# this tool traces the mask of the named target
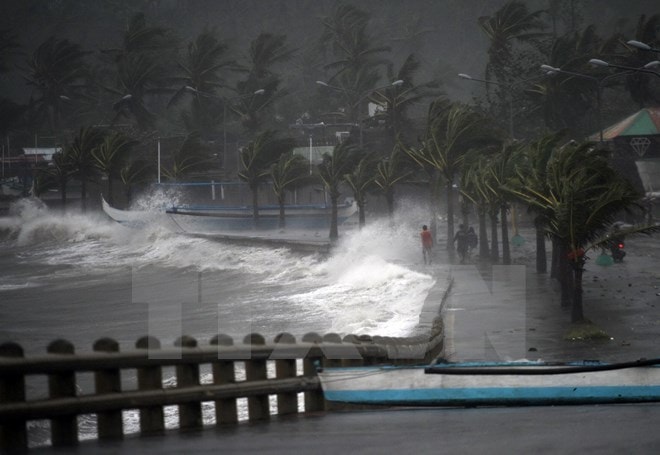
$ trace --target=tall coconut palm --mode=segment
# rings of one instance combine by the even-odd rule
[[[81,46],[66,39],[62,40],[51,37],[39,45],[28,61],[28,72],[26,76],[27,84],[35,90],[36,97],[34,102],[37,118],[45,121],[51,131],[55,131],[60,125],[61,116],[67,101],[82,89],[86,68],[84,61],[87,52],[83,51]]]
[[[341,195],[341,185],[345,182],[346,176],[360,159],[360,153],[358,147],[348,141],[345,141],[334,147],[332,154],[327,153],[323,155],[323,159],[318,168],[320,176],[329,195],[332,207],[331,210],[331,222],[329,235],[330,241],[335,241],[339,238],[338,231],[338,202]]]
[[[559,143],[565,136],[565,131],[547,134],[534,141],[524,144],[522,149],[523,157],[516,169],[517,177],[509,181],[509,185],[518,186],[524,185],[528,191],[533,191],[540,194],[548,193],[547,176],[548,163]],[[536,273],[545,273],[547,269],[547,257],[545,244],[546,232],[545,223],[549,217],[548,213],[543,213],[538,206],[529,206],[530,210],[534,215],[536,247]]]
[[[503,6],[491,16],[478,17],[478,24],[490,41],[488,52],[488,62],[486,66],[486,79],[494,79],[502,83],[510,83],[512,74],[516,73],[516,66],[514,62],[514,44],[519,43],[527,43],[545,36],[541,31],[545,26],[541,16],[545,13],[541,10],[530,12],[523,1],[511,0]]]
[[[446,189],[447,223],[447,239],[454,239],[454,186],[459,172],[467,154],[470,149],[492,143],[497,140],[497,136],[484,117],[466,105],[458,103],[449,103],[446,99],[440,98],[432,103],[429,107],[427,133],[422,147],[418,149],[407,148],[406,152],[414,161],[423,166],[430,166],[438,171],[444,178]],[[451,250],[452,242],[447,242],[447,248]]]
[[[175,93],[167,106],[173,105],[181,99],[190,87],[201,93],[213,94],[218,90],[225,87],[225,73],[234,63],[228,56],[228,48],[226,44],[217,38],[215,32],[210,30],[204,30],[195,40],[188,45],[187,53],[184,61],[177,63],[183,75],[173,78],[182,85]],[[206,97],[198,96],[193,98],[190,113],[186,114],[184,118],[187,122],[190,130],[199,130],[203,132],[211,131],[218,128],[222,121],[219,117],[222,110],[213,109],[218,103]]]
[[[510,188],[508,189],[547,215],[547,230],[550,236],[558,240],[563,247],[560,261],[570,269],[572,280],[564,280],[561,288],[570,287],[567,291],[562,293],[563,298],[570,296],[572,300],[571,318],[573,322],[580,322],[584,320],[582,300],[582,280],[585,264],[588,259],[586,253],[591,249],[600,247],[606,240],[607,235],[618,214],[636,205],[639,199],[639,195],[631,184],[613,169],[607,161],[607,151],[597,149],[590,143],[584,143],[573,146],[568,146],[557,149],[548,164],[547,179],[547,192],[538,193],[532,187]],[[629,232],[650,232],[659,231],[658,226],[637,228]]]
[[[177,181],[181,178],[194,172],[203,170],[207,168],[210,160],[207,149],[201,140],[199,133],[195,132],[190,132],[184,139],[180,147],[176,149],[170,161],[163,166],[161,171],[164,176],[170,180]]]
[[[508,265],[511,263],[507,216],[511,195],[504,190],[517,176],[516,169],[523,158],[521,153],[522,148],[520,143],[515,143],[511,144],[505,144],[498,153],[494,154],[491,158],[490,169],[490,178],[488,184],[489,188],[499,207],[502,239],[502,256],[503,264]]]
[[[473,203],[476,208],[478,218],[479,230],[479,257],[484,260],[490,258],[490,250],[488,242],[487,218],[490,207],[495,205],[496,195],[491,192],[488,183],[491,177],[491,166],[490,157],[488,151],[480,150],[476,150],[466,159],[466,165],[462,167],[461,178],[461,194]]]
[[[367,193],[373,189],[375,185],[374,180],[374,174],[376,163],[375,159],[371,156],[364,156],[350,172],[345,175],[345,181],[352,190],[356,202],[358,207],[359,219],[359,228],[362,229],[365,225],[366,221],[365,210]]]
[[[393,148],[391,153],[377,163],[375,171],[374,183],[384,194],[387,204],[389,218],[392,220],[394,214],[395,204],[395,191],[396,185],[406,180],[412,173],[409,163],[403,158],[407,156],[403,151],[401,146],[398,142]]]
[[[270,173],[273,189],[277,199],[279,207],[279,220],[278,225],[280,229],[284,229],[286,225],[285,210],[286,192],[294,189],[296,184],[307,177],[307,164],[305,158],[290,151],[282,154],[276,162],[271,166]]]
[[[81,188],[81,210],[86,211],[87,187],[87,183],[94,175],[97,169],[96,162],[92,153],[94,149],[100,145],[103,140],[104,132],[98,128],[92,127],[81,127],[71,143],[64,148],[64,156],[74,175],[80,180]]]
[[[396,73],[389,69],[388,74],[388,80],[395,81],[402,81],[401,85],[387,87],[376,91],[369,95],[369,100],[384,108],[375,115],[375,120],[384,122],[385,129],[390,133],[392,140],[406,132],[413,130],[411,122],[408,116],[408,111],[418,103],[428,98],[436,98],[441,95],[437,81],[416,84],[414,78],[420,67],[420,63],[414,54],[410,54]]]
[[[252,203],[254,226],[256,229],[259,223],[258,194],[259,186],[271,177],[271,166],[277,162],[282,155],[291,151],[295,145],[295,141],[291,138],[279,138],[276,131],[272,130],[266,130],[260,134],[244,148],[241,151],[239,156],[241,165],[241,169],[237,175],[240,179],[246,182],[252,194]]]
[[[237,82],[235,91],[240,102],[229,106],[230,110],[239,116],[244,128],[252,134],[256,133],[266,121],[265,113],[276,101],[284,96],[286,92],[280,88],[281,78],[276,71],[276,66],[290,59],[294,51],[289,48],[286,35],[276,35],[268,33],[262,33],[250,43],[247,62],[237,68],[246,76]],[[260,96],[248,96],[258,91],[264,91]]]
[[[107,178],[108,183],[106,196],[110,204],[113,205],[114,201],[113,183],[119,176],[120,171],[133,147],[139,142],[132,139],[119,132],[114,132],[105,136],[102,141],[96,148],[92,150],[92,155],[100,172]]]

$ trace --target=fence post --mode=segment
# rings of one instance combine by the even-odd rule
[[[179,414],[179,430],[197,429],[201,429],[203,425],[201,403],[197,402],[178,404]],[[182,388],[190,386],[198,386],[200,382],[199,365],[194,363],[188,364],[180,364],[176,366],[177,388]],[[175,341],[175,346],[179,346],[183,348],[193,348],[197,347],[197,342],[195,338],[184,335]],[[185,351],[181,354],[185,356]]]
[[[297,393],[282,393],[277,395],[277,403],[278,415],[293,414],[298,412]],[[281,379],[295,377],[297,376],[296,363],[296,358],[292,359],[279,359],[275,360],[276,378]],[[274,340],[276,344],[280,343],[285,344],[295,344],[296,340],[294,336],[288,333],[281,333],[276,336]]]
[[[269,395],[260,395],[248,397],[248,415],[250,421],[270,419]],[[258,359],[247,359],[245,362],[245,367],[246,381],[250,381],[263,380],[267,379],[267,375],[266,360]],[[244,344],[257,345],[265,345],[265,340],[263,336],[259,334],[254,333],[246,336],[243,340]]]
[[[27,450],[27,437],[26,422],[23,420],[18,420],[0,425],[0,451],[15,452]],[[25,378],[21,373],[15,374],[0,376],[0,403],[19,402],[25,402]],[[0,344],[0,357],[16,358],[20,358],[24,357],[24,352],[22,348],[19,344],[11,342]]]
[[[310,412],[323,411],[325,408],[325,402],[323,394],[321,390],[305,392],[304,398],[305,406],[305,412]],[[303,375],[309,377],[315,377],[317,374],[317,367],[321,366],[322,356],[311,356],[309,350],[303,361]],[[316,333],[312,332],[304,335],[301,341],[305,342],[318,344],[322,341],[322,337]]]
[[[215,401],[216,425],[226,424],[234,424],[238,422],[237,404],[235,398],[228,398]],[[219,359],[212,364],[213,380],[214,384],[225,384],[235,382],[235,366],[233,360],[217,358]],[[233,340],[231,336],[220,334],[213,337],[210,341],[210,345],[225,346],[233,346]]]
[[[156,405],[157,406],[144,407],[139,409],[140,417],[140,427],[141,435],[147,435],[160,434],[164,432],[164,412],[162,406]],[[137,369],[138,390],[155,390],[162,389],[162,370],[160,366],[145,366]],[[157,338],[150,336],[144,336],[136,341],[136,349],[160,349],[160,342]]]
[[[120,410],[97,413],[98,439],[102,440],[123,439],[123,428],[122,413]],[[95,380],[95,388],[97,394],[115,393],[121,393],[121,378],[119,369],[113,368],[114,369],[99,370],[94,372]],[[94,343],[93,350],[99,352],[115,353],[119,352],[119,346],[118,342],[110,338],[101,338]]]
[[[51,438],[53,447],[68,446],[75,446],[78,442],[78,436],[77,415],[69,415],[51,419]],[[48,378],[50,398],[76,397],[76,380],[74,371],[64,371],[50,374]],[[69,341],[62,339],[57,339],[49,344],[46,351],[51,354],[66,355],[74,355],[74,347]]]

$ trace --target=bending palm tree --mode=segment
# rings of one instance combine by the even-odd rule
[[[293,189],[296,183],[305,178],[306,172],[306,160],[300,155],[294,154],[290,151],[281,155],[277,161],[271,166],[270,173],[273,187],[279,206],[279,228],[284,229],[286,225],[285,216],[285,206],[286,192]]]
[[[283,154],[291,151],[295,145],[295,141],[290,138],[278,138],[276,131],[268,130],[261,133],[240,152],[240,160],[242,169],[238,174],[239,178],[247,183],[252,193],[252,206],[253,210],[254,228],[258,227],[258,221],[259,217],[258,208],[258,193],[259,185],[267,180],[270,176],[271,167]]]
[[[345,141],[335,147],[332,154],[324,154],[322,163],[319,166],[319,174],[330,197],[332,207],[331,212],[331,223],[329,237],[334,242],[338,237],[338,200],[341,195],[340,186],[345,180],[347,175],[359,159],[358,148],[347,141]]]

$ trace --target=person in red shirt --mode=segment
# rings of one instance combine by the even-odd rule
[[[431,262],[431,256],[433,245],[433,239],[431,233],[426,225],[423,224],[421,234],[422,247],[424,263],[429,265]]]

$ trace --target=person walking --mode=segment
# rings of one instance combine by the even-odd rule
[[[468,249],[467,254],[468,259],[472,254],[472,250],[477,247],[478,243],[478,237],[474,229],[474,227],[470,226],[467,231],[467,245]]]
[[[464,264],[467,256],[468,244],[468,240],[467,229],[464,224],[461,224],[458,231],[456,233],[453,240],[456,245],[456,249],[459,255],[461,265]]]
[[[428,229],[427,225],[423,225],[422,230],[420,234],[421,238],[423,255],[424,264],[431,264],[431,257],[433,246],[433,240],[431,232]]]

